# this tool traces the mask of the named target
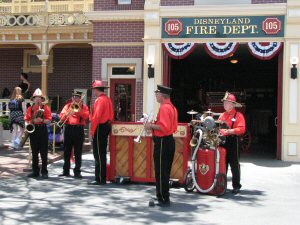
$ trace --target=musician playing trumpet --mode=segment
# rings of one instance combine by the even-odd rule
[[[72,94],[72,101],[66,104],[60,114],[61,120],[65,124],[64,137],[64,159],[63,172],[60,176],[70,176],[70,160],[73,147],[74,149],[75,163],[75,167],[73,171],[74,173],[74,178],[81,179],[82,177],[81,173],[82,151],[84,140],[84,127],[89,116],[89,109],[87,105],[83,104],[83,99],[82,92],[74,91]]]
[[[157,205],[163,207],[170,205],[169,180],[174,156],[175,152],[175,141],[173,137],[173,133],[177,132],[178,118],[178,114],[177,110],[170,100],[170,97],[172,90],[171,88],[161,85],[157,85],[157,89],[155,92],[156,99],[159,104],[160,102],[160,108],[157,117],[157,121],[154,123],[146,123],[145,127],[147,131],[152,131],[154,144],[154,164],[155,168],[156,188],[156,195]]]
[[[28,174],[28,177],[35,178],[39,177],[41,173],[42,179],[47,179],[48,177],[47,163],[48,155],[48,131],[46,125],[51,122],[52,117],[50,108],[44,104],[45,98],[41,90],[42,89],[37,88],[31,98],[32,102],[33,100],[33,105],[29,107],[26,114],[24,118],[27,124],[32,124],[34,128],[33,131],[29,135],[32,152],[32,173]],[[41,171],[39,165],[39,154],[41,155],[42,165]]]

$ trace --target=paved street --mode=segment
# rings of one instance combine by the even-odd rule
[[[241,193],[234,196],[229,191],[222,197],[218,198],[211,196],[194,193],[186,193],[183,188],[171,188],[172,204],[170,208],[148,207],[148,201],[155,191],[155,186],[144,184],[127,184],[123,185],[111,184],[104,186],[87,186],[87,181],[93,178],[93,158],[91,153],[86,153],[83,159],[83,173],[84,179],[78,180],[71,178],[61,178],[57,176],[62,170],[62,161],[49,165],[49,180],[43,180],[29,179],[23,174],[8,178],[1,178],[0,189],[0,217],[1,225],[26,224],[130,224],[195,224],[218,225],[224,224],[243,225],[251,224],[260,225],[299,224],[298,217],[298,209],[300,197],[297,193],[300,188],[300,164],[283,162],[272,159],[265,159],[243,156],[242,163],[242,180],[243,188]],[[231,182],[227,184],[231,189]]]

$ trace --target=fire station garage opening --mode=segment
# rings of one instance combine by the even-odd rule
[[[236,108],[246,115],[247,133],[245,137],[243,151],[253,153],[257,153],[274,157],[276,156],[277,133],[277,128],[275,123],[277,116],[278,72],[278,54],[270,60],[261,60],[252,56],[245,44],[240,44],[233,56],[225,59],[215,59],[208,55],[202,45],[197,46],[196,50],[184,59],[179,60],[171,59],[170,72],[170,84],[174,91],[172,96],[172,100],[177,108],[179,115],[179,122],[188,122],[196,115],[191,115],[186,112],[193,110],[202,113],[210,109],[213,112],[220,113],[224,111],[223,105],[221,101],[226,91],[228,91],[235,94],[238,102],[243,104],[243,108]]]

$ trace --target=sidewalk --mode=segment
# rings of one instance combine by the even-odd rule
[[[27,147],[23,149],[19,150],[11,149],[8,147],[3,147],[5,148],[0,148],[0,179],[3,178],[7,178],[20,175],[28,172],[31,168],[31,164],[29,164],[29,153],[28,155],[29,148]],[[63,158],[63,152],[61,151],[62,152],[58,152],[55,154],[49,153],[48,156],[48,163],[50,164],[54,162]]]
[[[230,192],[231,188],[231,179],[229,171],[228,189],[224,196],[218,198],[213,196],[196,193],[186,193],[183,188],[171,188],[171,208],[148,207],[148,201],[155,193],[155,186],[148,184],[127,184],[123,185],[112,183],[102,186],[87,185],[87,181],[94,179],[94,161],[92,153],[83,154],[82,174],[84,179],[75,179],[71,177],[63,178],[58,176],[62,170],[63,161],[58,161],[49,165],[49,180],[30,179],[25,176],[18,176],[0,180],[0,224],[6,225],[21,224],[27,225],[56,224],[70,225],[74,224],[93,225],[103,224],[154,225],[194,225],[198,224],[213,225],[281,225],[285,224],[292,225],[299,225],[298,211],[300,198],[297,194],[300,188],[300,164],[284,162],[273,159],[257,158],[243,156],[241,164],[242,172],[242,189],[240,194],[234,195]]]
[[[0,149],[0,178],[8,178],[28,173],[31,169],[31,165],[29,155],[29,142],[26,143],[22,149],[14,149],[9,147],[9,143],[11,138],[11,133],[8,131],[3,131],[3,145]],[[56,149],[53,155],[53,151],[49,150],[48,155],[48,165],[63,158],[63,151]],[[90,151],[91,147],[90,144],[85,144],[83,151],[86,152]]]

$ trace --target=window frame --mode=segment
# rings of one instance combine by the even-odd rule
[[[31,66],[30,61],[30,57],[33,55],[37,56],[38,54],[39,56],[39,51],[36,49],[25,49],[23,53],[23,65],[22,69],[24,73],[41,73],[42,71],[42,67],[41,65]],[[53,73],[53,51],[50,51],[48,63],[47,65],[48,73]]]

